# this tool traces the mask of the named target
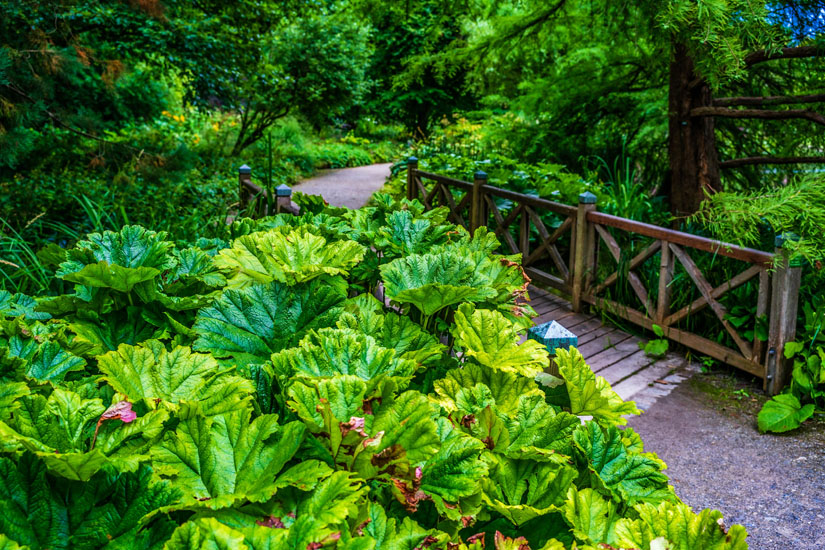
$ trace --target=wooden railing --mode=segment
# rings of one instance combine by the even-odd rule
[[[291,200],[292,189],[283,183],[274,189],[274,194],[252,182],[251,177],[251,168],[245,164],[239,168],[239,192],[238,213],[245,213],[250,217],[261,217],[282,212],[297,214],[300,210]]]
[[[741,369],[763,379],[765,389],[772,394],[778,393],[788,381],[792,366],[783,356],[784,345],[795,337],[798,295],[801,269],[790,265],[780,236],[773,254],[598,212],[595,195],[588,193],[580,194],[578,207],[571,206],[491,186],[483,172],[476,172],[472,183],[419,170],[417,160],[410,158],[407,167],[407,199],[419,199],[428,209],[443,205],[449,209],[448,220],[472,231],[483,225],[494,232],[507,252],[521,254],[524,270],[537,284],[555,289],[569,298],[575,312],[588,304],[645,328],[661,327],[666,337],[687,347]],[[755,317],[767,319],[767,341],[745,336],[744,331],[733,325],[722,296],[750,281],[758,281]],[[708,307],[732,346],[712,340],[679,325]],[[681,278],[698,291],[699,297],[675,311],[671,311],[674,276],[678,268]],[[728,270],[738,268],[737,274],[722,282],[710,283],[710,271],[704,272],[698,265],[726,257]],[[630,299],[625,294],[621,300],[607,294],[621,282],[630,289]],[[695,254],[713,255],[697,262]],[[639,273],[644,267],[647,278]],[[648,264],[658,260],[658,266]]]

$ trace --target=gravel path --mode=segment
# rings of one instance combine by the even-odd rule
[[[313,195],[322,195],[331,206],[343,206],[353,209],[361,208],[367,203],[373,193],[381,189],[390,173],[391,163],[386,163],[352,168],[328,170],[322,171],[319,175],[294,185],[293,190]]]
[[[825,422],[807,423],[801,430],[781,435],[762,435],[755,429],[756,413],[763,399],[746,397],[744,401],[751,402],[743,410],[731,393],[714,395],[718,380],[698,374],[652,405],[644,414],[629,421],[629,425],[638,431],[645,444],[645,450],[655,452],[668,464],[668,473],[679,497],[695,510],[714,508],[723,512],[727,524],[740,523],[749,531],[748,543],[751,550],[825,550]]]

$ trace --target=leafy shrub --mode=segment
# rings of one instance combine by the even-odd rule
[[[618,429],[637,408],[619,398],[603,378],[595,376],[575,349],[558,352],[559,379],[541,373],[549,364],[546,350],[533,341],[517,344],[532,311],[525,303],[527,281],[515,258],[493,254],[499,242],[481,229],[473,236],[444,222],[446,212],[378,196],[375,207],[350,212],[309,201],[303,216],[236,220],[219,238],[176,244],[165,234],[133,225],[89,235],[70,250],[50,251],[57,263],[54,288],[73,289],[52,297],[0,294],[0,468],[7,490],[0,495],[0,542],[11,548],[169,548],[444,548],[481,550],[486,540],[497,548],[658,548],[739,550],[747,547],[742,526],[724,527],[719,511],[695,514],[678,499],[663,472],[665,466],[632,429]]]

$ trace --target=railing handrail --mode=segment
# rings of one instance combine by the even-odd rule
[[[617,228],[644,236],[666,241],[708,252],[759,265],[771,266],[774,262],[775,254],[697,235],[604,213],[602,212],[595,211],[587,213],[587,220],[591,222]]]

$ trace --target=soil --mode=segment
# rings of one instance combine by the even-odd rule
[[[750,382],[730,373],[695,374],[666,396],[656,401],[642,416],[631,419],[628,424],[640,433],[647,451],[653,451],[668,464],[668,473],[679,497],[696,511],[707,507],[723,511],[727,524],[742,523],[747,529],[749,547],[753,550],[825,550],[825,420],[819,418],[807,422],[798,430],[782,434],[759,434],[756,424],[757,414],[767,397]]]
[[[361,208],[368,202],[373,193],[380,190],[389,176],[392,163],[387,163],[359,167],[321,171],[319,175],[294,185],[293,190],[313,195],[321,195],[331,206],[343,206],[353,209]]]

